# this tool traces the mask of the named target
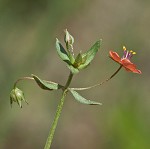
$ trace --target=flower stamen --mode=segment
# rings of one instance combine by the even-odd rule
[[[126,59],[130,60],[132,56],[136,54],[137,53],[131,50],[130,51],[126,50],[126,48],[127,47],[123,46],[124,53],[122,59]]]

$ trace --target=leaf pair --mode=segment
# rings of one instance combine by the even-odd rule
[[[63,86],[62,86],[57,83],[52,82],[50,81],[46,81],[41,79],[35,75],[32,74],[32,76],[36,82],[39,86],[41,88],[45,90],[55,90],[63,88]],[[69,90],[77,101],[83,104],[94,105],[101,105],[101,103],[89,100],[88,100],[83,97],[77,92],[74,90],[70,88],[67,90]]]
[[[91,62],[94,58],[96,54],[100,48],[102,40],[98,40],[87,52],[83,54],[79,53],[76,58],[73,57],[70,52],[65,50],[57,38],[56,40],[56,46],[57,52],[60,57],[63,61],[67,63],[67,66],[73,74],[75,74],[79,72],[79,70],[81,70],[87,67]]]

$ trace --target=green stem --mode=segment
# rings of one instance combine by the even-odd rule
[[[73,77],[73,74],[70,72],[68,79],[64,88],[64,90],[68,88],[70,84]]]
[[[73,75],[70,71],[70,74],[66,83],[65,88],[64,86],[63,91],[62,98],[60,99],[60,103],[58,105],[57,110],[55,115],[54,120],[53,122],[48,136],[44,149],[50,149],[54,135],[57,125],[60,115],[61,114],[64,103],[64,101],[68,91],[68,88],[70,84],[73,77]]]
[[[50,149],[54,135],[55,131],[58,121],[59,118],[64,104],[65,97],[67,93],[67,90],[64,90],[62,97],[58,106],[57,109],[54,120],[49,133],[46,143],[44,149]]]
[[[34,80],[34,78],[30,77],[21,77],[23,78],[19,78],[14,84],[14,88],[16,88],[18,82],[22,81],[23,80]]]

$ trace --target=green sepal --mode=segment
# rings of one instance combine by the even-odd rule
[[[83,61],[82,64],[77,68],[79,69],[83,69],[87,67],[91,62],[94,58],[96,54],[100,48],[102,40],[101,39],[97,41],[86,53],[82,54],[82,59],[84,59],[84,63]]]
[[[25,99],[25,97],[23,91],[16,87],[11,91],[10,96],[10,103],[12,108],[12,104],[13,102],[17,102],[17,103],[20,107],[21,109],[22,107],[22,103],[21,102],[23,101],[27,103],[28,105],[28,103]]]
[[[69,89],[69,90],[77,101],[83,104],[94,105],[103,105],[101,103],[89,100],[88,100],[83,97],[77,92],[72,89]]]
[[[37,76],[32,74],[32,76],[37,84],[38,84],[39,87],[45,90],[57,90],[61,88],[63,87],[57,83],[49,81],[43,80],[42,80],[38,77]]]

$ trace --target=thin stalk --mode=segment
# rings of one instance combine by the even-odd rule
[[[17,83],[23,80],[34,80],[34,78],[30,77],[21,77],[23,78],[19,78],[14,84],[14,89],[17,85]]]
[[[72,88],[70,89],[77,90],[87,90],[101,85],[107,82],[111,79],[119,72],[122,67],[122,65],[120,65],[120,67],[116,70],[118,71],[116,71],[108,78],[100,83],[96,84],[95,85],[83,88]]]
[[[63,91],[62,98],[60,99],[60,103],[58,105],[57,110],[55,115],[54,120],[53,122],[50,130],[49,133],[46,143],[44,149],[50,149],[54,135],[57,125],[59,118],[61,114],[65,99],[66,96],[68,91],[68,88],[70,84],[73,77],[73,75],[70,71],[70,74],[66,83],[65,88],[64,86]]]
[[[25,80],[33,80],[34,82],[34,78],[32,77],[21,77],[23,78],[19,78],[14,84],[14,89],[20,81]],[[57,83],[55,82],[45,80],[42,80],[48,83]],[[59,84],[61,87],[65,87],[63,86]]]

